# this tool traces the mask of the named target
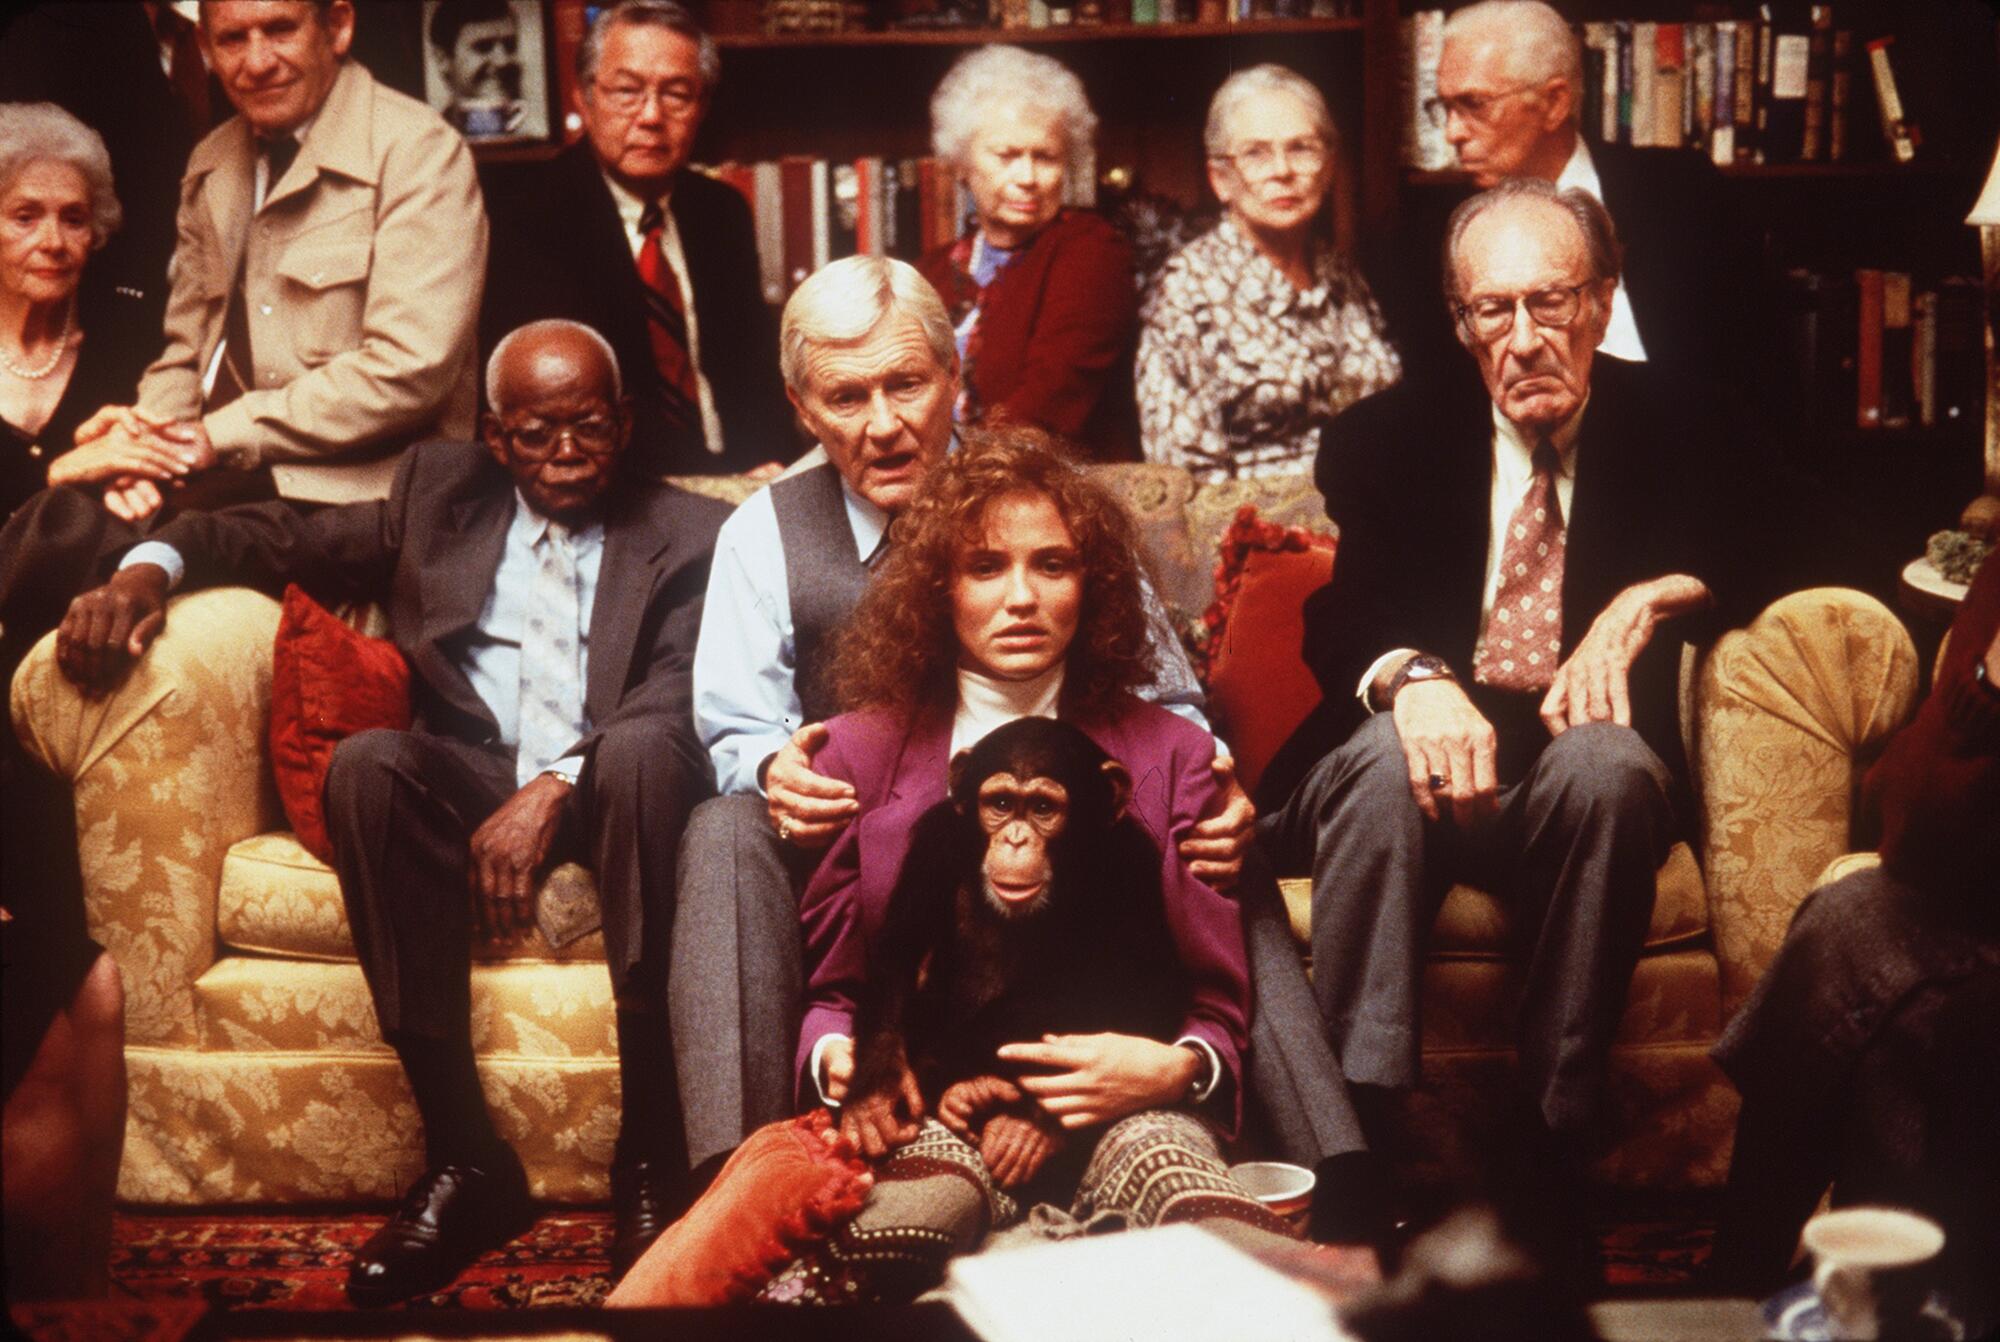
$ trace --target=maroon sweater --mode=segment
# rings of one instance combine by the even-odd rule
[[[968,378],[983,421],[1029,423],[1076,442],[1101,459],[1138,459],[1131,362],[1136,342],[1137,302],[1130,245],[1116,228],[1094,213],[1065,209],[1030,241],[1027,250],[996,276],[984,295],[953,259],[951,245],[934,250],[918,266],[942,296],[956,326],[976,303],[982,311],[968,354]]]
[[[1985,658],[2000,625],[2000,551],[1983,563],[1952,625],[1949,646],[1933,688],[1913,721],[1894,738],[1883,758],[1867,773],[1863,803],[1880,810],[1883,838],[1879,846],[1885,863],[1899,877],[1925,888],[1957,892],[1986,901],[2000,918],[2000,688],[1975,682],[1974,670]]]

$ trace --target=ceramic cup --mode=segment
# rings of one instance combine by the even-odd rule
[[[1815,1258],[1814,1286],[1833,1337],[1841,1339],[1887,1339],[1911,1335],[1932,1283],[1930,1268],[1946,1240],[1940,1225],[1915,1213],[1884,1207],[1851,1207],[1817,1216],[1805,1225],[1801,1240]]]
[[[1303,1234],[1306,1229],[1312,1193],[1317,1182],[1312,1171],[1290,1163],[1265,1161],[1240,1163],[1230,1168],[1229,1173],[1240,1186],[1259,1202]]]

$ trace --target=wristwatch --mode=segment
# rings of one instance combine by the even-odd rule
[[[1405,661],[1392,677],[1385,691],[1380,697],[1382,707],[1392,708],[1397,695],[1404,686],[1413,682],[1441,680],[1456,682],[1457,678],[1449,665],[1441,658],[1431,654],[1419,653]]]
[[[1198,1064],[1196,1073],[1190,1083],[1184,1102],[1191,1105],[1199,1103],[1200,1099],[1211,1091],[1218,1078],[1215,1059],[1207,1050],[1187,1040],[1182,1040],[1179,1045],[1195,1056]]]

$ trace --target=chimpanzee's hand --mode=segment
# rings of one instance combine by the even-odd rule
[[[1228,891],[1237,881],[1254,832],[1256,816],[1255,807],[1235,776],[1233,757],[1219,754],[1211,764],[1217,786],[1216,796],[1177,849],[1193,875],[1218,891]]]
[[[987,1119],[979,1143],[979,1152],[996,1184],[1004,1189],[1014,1188],[1032,1179],[1049,1159],[1063,1148],[1064,1142],[1060,1128],[1046,1118],[1040,1123],[1029,1117],[1002,1112]]]
[[[890,1086],[853,1099],[843,1105],[840,1126],[841,1133],[871,1161],[915,1139],[924,1111],[922,1096],[915,1076],[905,1065]]]
[[[994,1111],[1021,1102],[1024,1097],[1020,1089],[1004,1078],[993,1074],[961,1080],[947,1088],[939,1099],[937,1116],[943,1125],[966,1141],[975,1142],[983,1120]]]

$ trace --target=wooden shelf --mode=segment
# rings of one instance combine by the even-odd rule
[[[1961,174],[1966,170],[1935,160],[1910,164],[1873,160],[1860,162],[1824,163],[1731,164],[1718,169],[1727,178],[1750,180],[1878,180],[1943,178]],[[1464,185],[1471,181],[1470,174],[1458,169],[1432,170],[1404,169],[1404,181],[1415,186],[1439,186]]]
[[[1230,23],[1101,24],[1019,29],[973,28],[948,28],[867,32],[808,32],[769,34],[725,34],[715,36],[716,44],[725,50],[824,47],[970,46],[994,41],[1021,44],[1058,44],[1099,41],[1176,39],[1210,37],[1252,37],[1293,33],[1361,32],[1364,19],[1334,19],[1261,20]]]

